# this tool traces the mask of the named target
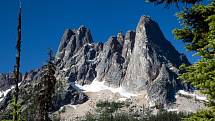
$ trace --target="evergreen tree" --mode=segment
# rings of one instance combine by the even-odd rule
[[[213,0],[212,2],[207,5],[194,5],[190,8],[189,9],[185,9],[181,12],[177,14],[177,15],[180,20],[182,27],[181,29],[175,29],[173,32],[178,40],[182,40],[185,44],[185,46],[187,50],[195,52],[195,55],[201,57],[201,60],[197,62],[190,66],[183,65],[182,64],[181,69],[184,73],[181,74],[179,78],[187,82],[192,84],[195,88],[199,90],[208,97],[209,101],[208,105],[209,107],[205,110],[200,111],[189,118],[185,120],[192,121],[214,121],[215,119],[215,1]]]
[[[41,88],[39,92],[38,99],[37,98],[38,108],[38,112],[37,121],[50,121],[51,119],[49,117],[49,112],[52,102],[52,97],[54,93],[55,89],[56,79],[54,75],[55,73],[55,65],[53,61],[54,61],[54,57],[52,55],[52,51],[50,51],[49,54],[49,59],[47,65],[45,65],[43,71],[43,75],[39,84]]]
[[[214,1],[208,5],[195,5],[190,8],[191,9],[186,9],[177,15],[181,21],[182,28],[180,29],[175,29],[173,32],[178,40],[183,40],[184,43],[187,50],[195,52],[197,56],[201,56],[201,60],[192,65],[188,67],[184,65],[180,68],[185,70],[184,71],[186,72],[180,75],[180,79],[184,80],[191,83],[191,84],[202,92],[202,93],[207,95],[210,100],[210,104],[214,105],[213,103],[215,99],[215,1]]]
[[[209,99],[208,108],[204,110],[200,111],[189,118],[185,120],[192,121],[215,121],[215,0],[209,1],[207,5],[195,4],[194,3],[198,2],[203,0],[176,0],[178,1],[172,0],[149,0],[149,2],[158,3],[158,4],[163,3],[169,5],[173,3],[183,2],[187,3],[191,3],[195,5],[193,5],[188,8],[183,9],[183,11],[177,14],[181,24],[182,28],[173,30],[173,32],[178,40],[182,40],[185,44],[186,49],[195,53],[195,56],[200,56],[201,60],[197,62],[190,66],[184,65],[181,66],[182,73],[179,78],[187,82],[192,84],[195,88],[200,90],[203,94],[207,95],[208,99]]]
[[[21,118],[21,107],[20,103],[16,103],[15,98],[16,100],[15,96],[12,101],[11,106],[15,109],[17,109],[12,112],[13,117],[13,121],[23,121]],[[17,116],[17,119],[15,119],[15,116]]]

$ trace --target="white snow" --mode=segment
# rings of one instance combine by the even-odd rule
[[[69,78],[70,77],[65,77],[65,80],[68,80]]]
[[[70,52],[70,50],[69,52],[66,48],[65,55],[63,56],[68,56]]]
[[[88,43],[89,46],[94,46],[90,43]]]
[[[93,63],[91,62],[95,62],[95,60],[87,60],[87,61]]]
[[[70,105],[72,104],[68,105],[74,109],[77,109],[77,105]]]
[[[126,101],[127,98],[120,98],[117,100],[121,102]]]
[[[156,106],[154,101],[149,101],[149,107],[155,107]]]
[[[178,112],[178,109],[167,109],[168,112]]]
[[[75,84],[76,86],[83,90],[85,91],[83,92],[98,92],[104,90],[109,90],[114,93],[118,93],[122,96],[124,97],[129,98],[133,96],[138,96],[138,94],[135,94],[127,92],[126,90],[121,87],[117,88],[115,88],[109,87],[104,84],[104,80],[103,82],[100,82],[95,79],[90,85],[86,85],[82,86],[78,84]]]
[[[66,72],[70,69],[68,68],[63,68],[63,71]]]
[[[21,83],[22,82],[18,83],[18,86],[22,85],[21,84]]]
[[[0,98],[0,103],[4,98],[14,87],[15,86],[10,86],[12,87],[4,91],[0,91],[0,95],[3,97]],[[2,96],[2,95],[3,95],[4,96]]]
[[[180,94],[192,97],[198,100],[204,101],[208,101],[206,96],[201,95],[193,93],[187,92],[183,90],[179,90],[178,93],[179,94]],[[177,96],[177,94],[175,98],[179,97]]]
[[[4,91],[0,91],[0,103],[4,98],[11,90],[15,88],[14,84],[13,86],[12,86],[8,89]],[[21,84],[21,83],[22,82],[18,83],[18,86],[22,85]]]
[[[59,111],[61,112],[66,108],[63,106],[61,107],[60,107]]]

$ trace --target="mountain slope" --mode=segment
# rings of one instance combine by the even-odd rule
[[[84,87],[97,88],[95,84],[105,84],[100,87],[102,88],[112,90],[113,93],[117,92],[129,95],[128,97],[138,95],[141,99],[145,99],[143,102],[151,107],[158,107],[169,108],[176,100],[175,96],[178,90],[185,90],[190,89],[188,85],[181,82],[177,77],[180,72],[178,68],[182,64],[190,64],[185,56],[177,51],[168,40],[166,40],[159,27],[158,24],[146,16],[142,16],[137,26],[136,31],[129,30],[126,34],[120,33],[116,36],[109,37],[108,41],[104,43],[100,42],[95,44],[94,42],[89,29],[83,26],[77,29],[67,29],[64,33],[59,45],[55,58],[57,69],[55,74],[57,79],[56,93],[53,102],[53,111],[59,110],[60,107],[69,104],[75,105],[84,103],[90,98],[84,93],[88,90]],[[37,94],[37,85],[42,75],[43,66],[39,69],[33,70],[23,75],[20,85],[20,100],[22,104],[26,105],[24,110],[31,105],[34,98]],[[9,100],[11,100],[12,88],[7,94],[0,97],[0,105],[1,113],[9,109]],[[0,90],[4,91],[11,88],[11,79],[7,76],[5,77],[2,73],[2,77],[0,74]],[[119,98],[123,97],[122,94]]]
[[[62,73],[57,74],[59,78],[63,78],[67,80],[67,82],[75,82],[81,85],[90,84],[95,79],[99,81],[104,81],[106,85],[116,88],[121,87],[129,92],[138,93],[146,90],[151,101],[157,104],[166,104],[174,100],[174,95],[177,90],[185,88],[181,81],[177,80],[177,76],[179,73],[178,67],[182,64],[189,64],[187,58],[182,54],[178,53],[176,49],[172,46],[170,42],[165,39],[157,23],[151,20],[149,17],[143,16],[140,20],[136,29],[136,32],[132,31],[128,31],[125,36],[121,32],[116,36],[111,36],[106,43],[94,43],[88,29],[82,26],[76,31],[65,31],[64,35],[61,41],[60,46],[56,55],[58,67]]]

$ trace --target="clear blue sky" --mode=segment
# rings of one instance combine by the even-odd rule
[[[110,35],[116,35],[119,31],[125,32],[128,30],[135,30],[137,24],[141,15],[147,15],[151,16],[153,20],[157,21],[166,38],[181,52],[186,53],[186,54],[191,62],[197,61],[193,58],[191,53],[186,52],[181,41],[175,40],[171,32],[173,28],[178,27],[179,25],[174,13],[179,10],[174,7],[167,9],[162,6],[155,6],[151,4],[144,3],[144,0],[23,0],[23,21],[22,42],[23,40],[22,49],[21,68],[22,72],[37,68],[44,64],[46,60],[48,48],[52,48],[56,51],[62,35],[66,28],[76,28],[82,25],[86,25],[91,30],[94,41],[106,41]],[[15,47],[17,35],[16,30],[18,6],[18,0],[0,0],[0,57],[1,55],[0,64],[0,72],[9,72],[13,70],[13,66],[15,62]]]

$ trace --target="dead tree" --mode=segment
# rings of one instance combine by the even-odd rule
[[[15,87],[14,102],[14,106],[13,119],[14,121],[18,121],[19,116],[18,105],[19,89],[18,84],[20,81],[20,64],[21,48],[21,1],[19,1],[20,6],[19,8],[18,23],[17,30],[18,34],[16,47],[17,52],[16,54],[16,58],[15,73]]]

